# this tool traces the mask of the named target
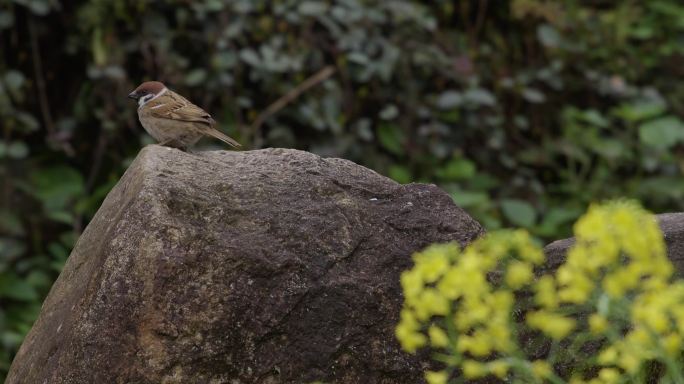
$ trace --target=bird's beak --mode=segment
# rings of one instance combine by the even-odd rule
[[[134,91],[132,92],[128,95],[128,98],[135,99],[133,100],[138,100],[140,96],[139,96],[137,92]]]

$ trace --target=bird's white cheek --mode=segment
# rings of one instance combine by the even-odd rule
[[[139,98],[138,102],[139,106],[139,107],[143,106],[145,103],[154,97],[154,95],[149,95],[149,94]]]

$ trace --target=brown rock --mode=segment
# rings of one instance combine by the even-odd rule
[[[484,233],[480,225],[452,203],[450,197],[433,185],[401,185],[347,160],[327,159],[296,150],[272,149],[244,152],[217,151],[192,154],[157,146],[145,148],[109,195],[79,241],[44,304],[41,313],[14,361],[6,383],[303,383],[319,380],[331,383],[414,383],[422,381],[422,371],[429,358],[402,353],[393,335],[402,301],[398,275],[411,265],[410,255],[431,243],[455,240],[464,245]]]

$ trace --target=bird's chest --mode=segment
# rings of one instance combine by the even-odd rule
[[[144,129],[159,142],[174,138],[180,135],[183,131],[188,129],[180,122],[169,119],[163,119],[152,115],[147,108],[140,108],[138,112],[139,119]]]
[[[189,122],[157,117],[151,114],[147,108],[142,108],[138,110],[139,119],[144,129],[157,141],[166,145],[184,148],[192,145],[198,141],[202,136],[202,134],[193,123]]]

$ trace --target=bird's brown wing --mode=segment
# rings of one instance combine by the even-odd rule
[[[169,90],[162,95],[148,102],[145,106],[151,115],[155,117],[182,121],[203,123],[211,127],[215,126],[215,122],[209,114],[201,108],[195,105],[183,97],[174,92]]]
[[[151,115],[155,117],[180,121],[192,122],[205,124],[204,128],[200,128],[203,134],[217,138],[234,147],[238,147],[242,146],[238,142],[219,131],[214,128],[216,122],[207,112],[176,93],[169,90],[163,94],[145,104],[146,111]]]

